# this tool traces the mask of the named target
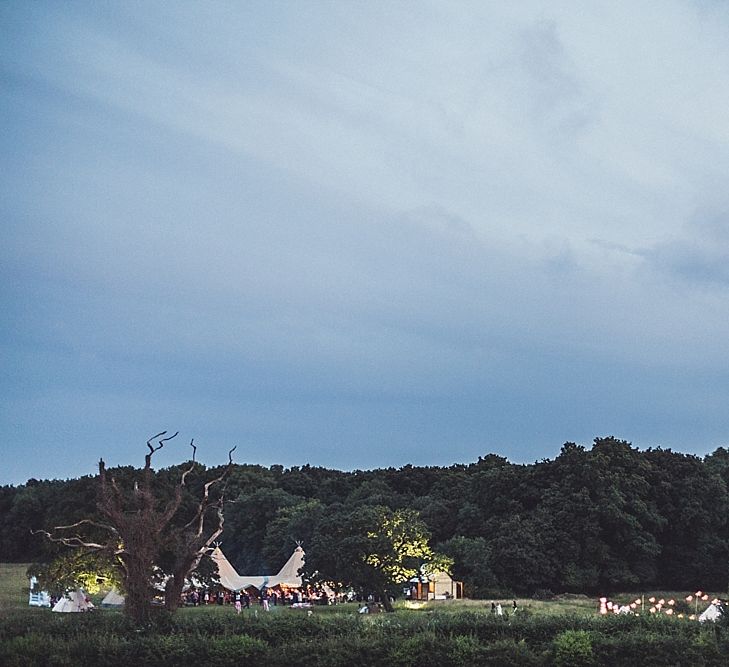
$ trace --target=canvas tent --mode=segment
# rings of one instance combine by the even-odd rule
[[[298,588],[302,586],[302,580],[297,571],[303,566],[305,553],[301,546],[297,546],[292,555],[276,575],[240,576],[220,548],[216,547],[211,554],[211,558],[217,565],[220,582],[223,587],[229,590],[235,591],[253,587],[259,590],[279,586],[291,588]]]
[[[235,569],[225,556],[219,547],[215,547],[211,555],[212,560],[216,563],[218,570],[218,575],[222,586],[229,590],[235,591],[244,589],[250,587],[254,587],[260,590],[268,583],[268,577],[262,576],[240,576]]]
[[[102,601],[101,604],[102,607],[118,607],[123,606],[125,602],[125,598],[113,587],[107,594]]]
[[[302,585],[302,578],[299,574],[299,570],[304,566],[304,549],[299,545],[281,569],[278,574],[269,578],[268,587],[281,586],[291,588],[300,588]]]
[[[77,591],[68,594],[60,599],[52,609],[53,612],[62,612],[66,613],[73,612],[84,612],[91,611],[95,606],[89,601],[87,601],[86,596],[79,588]]]
[[[699,622],[703,623],[708,621],[713,622],[717,621],[722,615],[722,610],[720,606],[715,604],[711,604],[698,618]]]

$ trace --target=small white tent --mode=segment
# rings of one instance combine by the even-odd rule
[[[66,613],[73,612],[82,612],[91,611],[95,606],[89,601],[87,601],[86,597],[82,590],[79,589],[68,596],[62,597],[52,609],[53,612],[62,612]]]
[[[113,587],[107,594],[102,601],[101,604],[102,607],[119,607],[123,606],[125,602],[125,598]]]
[[[722,611],[720,607],[715,604],[711,604],[698,618],[699,622],[705,623],[709,621],[714,622],[718,620],[722,615]]]

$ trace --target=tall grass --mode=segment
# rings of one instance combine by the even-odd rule
[[[663,617],[606,617],[572,614],[542,616],[525,612],[508,618],[496,617],[482,610],[440,608],[436,611],[414,612],[402,609],[393,614],[367,616],[332,612],[307,614],[285,608],[269,614],[237,614],[210,610],[159,616],[152,626],[136,629],[121,613],[55,614],[34,611],[15,612],[0,619],[0,642],[3,665],[89,664],[108,665],[147,664],[163,665],[238,664],[252,660],[272,666],[312,665],[327,667],[388,664],[396,667],[505,664],[520,665],[580,664],[588,659],[593,665],[726,665],[729,652],[729,631],[722,627],[704,627],[696,623]]]
[[[27,608],[28,606],[28,587],[29,583],[26,573],[29,564],[7,563],[0,563],[0,614],[13,610]]]

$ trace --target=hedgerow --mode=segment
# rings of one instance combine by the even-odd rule
[[[509,620],[480,612],[458,612],[414,613],[405,611],[368,617],[346,614],[301,614],[288,610],[273,614],[245,615],[206,613],[160,615],[146,627],[135,627],[121,613],[103,613],[59,615],[34,611],[13,614],[0,619],[0,653],[2,665],[130,665],[178,666],[207,664],[237,665],[261,662],[268,666],[359,667],[378,664],[411,667],[505,664],[532,667],[551,664],[610,666],[621,664],[662,665],[725,665],[729,649],[729,629],[719,626],[704,627],[697,623],[664,618],[643,617],[513,616]]]

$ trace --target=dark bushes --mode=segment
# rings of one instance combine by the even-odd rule
[[[182,613],[145,628],[135,630],[121,614],[58,615],[34,611],[15,614],[0,620],[0,653],[3,665],[76,665],[80,664],[180,666],[205,664],[226,665],[265,663],[268,667],[306,665],[318,667],[362,667],[380,664],[407,667],[507,664],[534,667],[541,665],[606,666],[629,664],[654,665],[725,665],[729,649],[729,630],[719,626],[704,627],[694,622],[667,618],[539,616],[498,618],[485,611],[422,613],[404,611],[370,618],[336,613],[307,616],[288,611],[267,615],[238,616],[205,611],[198,613]]]

